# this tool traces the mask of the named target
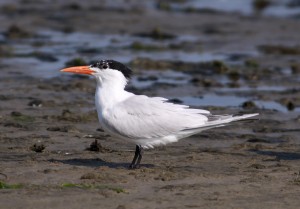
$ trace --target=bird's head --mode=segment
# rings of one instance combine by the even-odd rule
[[[105,83],[111,84],[118,83],[126,85],[127,79],[129,79],[132,73],[132,70],[123,64],[119,62],[112,60],[102,60],[98,62],[96,62],[88,66],[78,66],[66,68],[61,70],[63,72],[68,72],[78,74],[84,74],[91,75],[95,76],[97,80],[101,85]]]

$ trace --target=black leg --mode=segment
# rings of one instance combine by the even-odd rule
[[[136,163],[136,161],[139,155],[139,147],[140,146],[136,145],[136,148],[134,157],[130,166],[128,167],[130,168],[134,168],[134,167]]]
[[[140,163],[142,159],[143,151],[143,150],[142,146],[139,146],[139,154],[136,165],[135,164],[135,168],[139,168],[140,167]]]
[[[136,148],[134,157],[131,164],[130,164],[129,168],[132,169],[139,168],[140,163],[142,158],[143,150],[142,146],[140,145],[136,145]]]

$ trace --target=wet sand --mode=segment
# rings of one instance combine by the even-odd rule
[[[24,4],[13,2],[1,5],[0,80],[0,208],[116,208],[120,209],[145,208],[294,208],[299,207],[300,175],[299,130],[300,118],[300,87],[299,34],[296,28],[300,27],[299,19],[264,16],[245,16],[235,13],[204,11],[177,12],[146,8],[135,2],[128,3],[126,9],[99,7],[93,1],[83,4],[73,2],[52,4],[45,1]],[[95,82],[92,78],[60,74],[59,69],[63,68],[66,62],[77,57],[83,58],[79,62],[105,58],[114,58],[126,63],[134,69],[135,75],[128,87],[130,91],[151,96],[164,96],[176,102],[207,109],[216,114],[260,113],[259,120],[206,131],[173,144],[145,151],[141,169],[127,170],[133,155],[134,145],[113,139],[99,129],[94,103]],[[99,151],[89,151],[90,146],[97,139]]]

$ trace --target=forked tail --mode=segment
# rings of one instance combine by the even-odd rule
[[[247,114],[235,116],[233,115],[215,115],[209,116],[209,121],[202,127],[207,129],[215,127],[224,126],[231,122],[237,121],[246,120],[249,118],[259,115],[258,113],[254,113],[252,114]]]
[[[185,138],[185,137],[193,135],[212,128],[220,127],[225,126],[232,122],[239,121],[247,120],[252,117],[259,115],[258,113],[253,113],[255,114],[248,114],[235,116],[233,115],[210,115],[206,117],[208,117],[208,121],[203,125],[201,127],[189,129],[186,129],[181,132],[181,134],[177,139]]]

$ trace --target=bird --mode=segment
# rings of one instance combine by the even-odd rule
[[[97,61],[90,65],[82,66],[68,67],[61,70],[62,72],[66,72],[78,74],[92,75],[96,81],[95,104],[100,125],[104,131],[113,137],[136,144],[134,156],[129,168],[134,169],[139,168],[143,155],[145,149],[153,148],[157,146],[169,144],[198,133],[208,129],[225,126],[231,122],[247,119],[258,115],[258,113],[239,115],[214,115],[207,110],[191,108],[187,105],[175,104],[162,97],[151,97],[144,95],[137,95],[126,90],[125,87],[134,72],[127,66],[117,61],[108,59]]]

